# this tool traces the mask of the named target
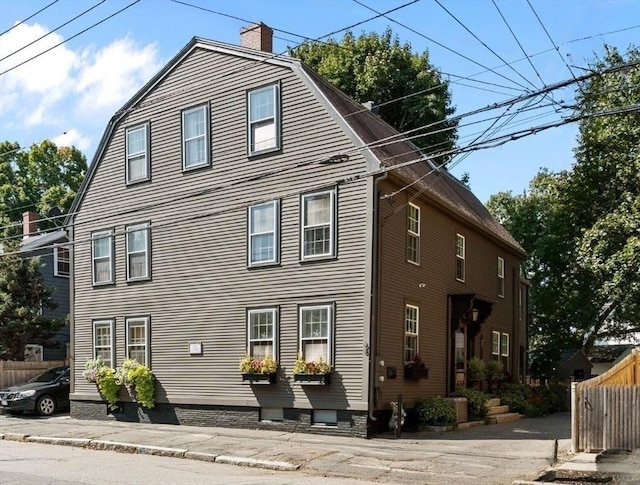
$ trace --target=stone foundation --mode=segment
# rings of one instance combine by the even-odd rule
[[[121,402],[116,410],[110,411],[104,401],[71,401],[71,417],[75,419],[108,420],[162,424],[173,424],[195,426],[225,427],[274,430],[293,432],[324,434],[366,438],[368,434],[367,422],[368,418],[366,411],[357,411],[337,410],[337,425],[313,425],[312,420],[312,410],[284,408],[282,421],[260,421],[260,408],[248,407],[214,406],[158,403],[151,409],[146,409],[133,402]]]

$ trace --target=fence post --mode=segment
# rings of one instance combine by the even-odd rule
[[[572,381],[571,386],[571,441],[572,453],[577,453],[579,449],[580,417],[577,387],[578,383]]]

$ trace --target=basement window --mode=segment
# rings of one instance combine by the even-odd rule
[[[312,420],[312,424],[316,426],[337,426],[337,410],[313,410]]]

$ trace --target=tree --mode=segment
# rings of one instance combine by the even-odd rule
[[[547,375],[559,359],[561,349],[583,348],[587,354],[598,340],[633,338],[640,330],[640,113],[636,112],[597,118],[585,118],[580,123],[574,164],[570,171],[553,174],[543,169],[532,181],[527,192],[516,196],[509,192],[492,196],[488,205],[490,210],[521,243],[529,255],[523,265],[523,272],[531,282],[531,317],[530,340],[532,371]],[[583,86],[577,98],[579,113],[585,114],[625,107],[640,103],[640,66],[636,65],[626,70],[594,77]],[[640,50],[632,47],[624,57],[616,49],[609,49],[604,59],[597,59],[591,67],[595,72],[625,62],[640,63]]]
[[[16,143],[4,142],[0,143],[0,213],[4,214],[13,222],[19,222],[23,211],[33,210],[42,215],[46,215],[50,209],[57,207],[63,214],[67,213],[87,171],[86,157],[74,147],[57,147],[52,141],[46,140],[38,144],[33,144],[29,150],[24,150]],[[39,227],[46,229],[54,226],[56,222],[42,221]]]
[[[52,319],[43,317],[42,309],[55,309],[55,303],[51,298],[51,291],[45,287],[40,268],[40,258],[24,258],[18,253],[19,247],[19,240],[11,237],[17,235],[15,230],[7,232],[3,244],[3,253],[0,257],[0,359],[23,360],[25,344],[40,344],[46,346],[50,338],[67,322],[63,319]]]
[[[397,36],[393,37],[391,29],[387,29],[382,35],[375,33],[363,34],[356,38],[349,30],[340,42],[330,38],[328,42],[308,42],[289,50],[290,55],[298,58],[352,98],[361,103],[372,101],[378,105],[378,114],[387,122],[401,132],[437,123],[437,125],[415,133],[425,135],[412,139],[415,144],[431,153],[437,153],[452,149],[456,141],[457,121],[445,121],[447,116],[453,114],[449,84],[429,62],[428,50],[420,54],[413,54],[409,43],[401,45]]]

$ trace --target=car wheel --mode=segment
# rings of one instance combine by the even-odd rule
[[[55,412],[56,408],[56,402],[51,396],[45,395],[40,398],[37,402],[36,409],[39,415],[46,416],[50,416]]]

